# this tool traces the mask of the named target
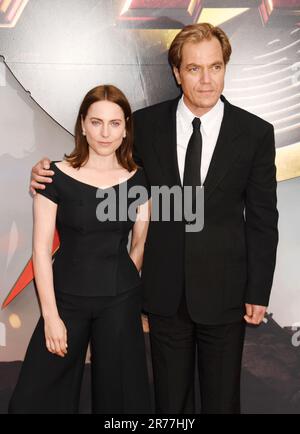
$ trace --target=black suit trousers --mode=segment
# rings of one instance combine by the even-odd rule
[[[178,311],[175,315],[168,317],[153,314],[149,314],[150,335],[154,381],[156,408],[156,413],[183,414],[190,414],[198,412],[195,408],[195,373],[196,351],[197,355],[201,402],[201,413],[206,414],[240,414],[240,385],[241,363],[245,331],[245,321],[219,325],[208,325],[198,324],[192,321],[189,315],[184,295],[181,301]]]

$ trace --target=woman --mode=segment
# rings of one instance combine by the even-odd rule
[[[54,172],[53,182],[49,184],[34,197],[33,261],[42,314],[29,345],[18,382],[9,406],[9,413],[78,413],[80,390],[87,348],[91,343],[92,403],[92,413],[144,413],[149,411],[149,394],[144,343],[141,320],[141,297],[139,272],[142,262],[144,245],[148,226],[148,200],[140,201],[133,221],[128,218],[124,219],[124,203],[134,206],[132,197],[125,201],[121,194],[133,187],[147,187],[144,171],[136,166],[132,158],[132,119],[130,106],[124,94],[114,86],[104,85],[92,89],[85,97],[81,105],[75,127],[75,149],[64,161],[51,163],[51,168]],[[55,257],[53,268],[51,251],[55,225],[60,235],[60,247]],[[115,214],[105,221],[105,214],[108,204]],[[130,255],[126,248],[130,229],[132,233]],[[109,196],[110,200],[101,210],[101,206]],[[123,215],[120,219],[121,205]]]

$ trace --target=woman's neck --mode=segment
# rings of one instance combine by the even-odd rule
[[[103,171],[108,171],[118,169],[120,169],[120,165],[117,159],[117,157],[115,153],[111,155],[103,157],[96,154],[90,153],[87,161],[84,167],[92,169],[95,169]]]

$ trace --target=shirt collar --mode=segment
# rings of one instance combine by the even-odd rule
[[[201,117],[201,127],[206,135],[210,135],[214,129],[216,125],[220,126],[223,117],[224,111],[224,103],[219,99],[215,106],[209,111]],[[183,94],[179,101],[177,111],[180,117],[182,124],[183,128],[187,130],[191,127],[192,122],[195,116],[186,105],[183,100]]]

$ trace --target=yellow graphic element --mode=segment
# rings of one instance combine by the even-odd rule
[[[251,8],[203,8],[203,9],[197,22],[209,22],[214,25],[219,25],[227,21],[232,18],[242,14],[249,10]],[[182,29],[160,29],[156,30],[153,29],[149,30],[141,30],[145,33],[153,40],[160,41],[163,47],[168,50],[172,42],[175,37]],[[189,8],[189,12],[192,5],[192,1]]]
[[[129,9],[131,5],[132,1],[133,0],[126,0],[121,12],[121,15],[125,14]]]
[[[172,42],[175,37],[181,30],[182,29],[169,29],[167,30],[163,29],[160,29],[156,30],[148,30],[148,35],[151,39],[152,41],[156,41],[156,43],[161,43],[163,48],[167,50],[169,49]],[[144,33],[147,30],[143,30]]]
[[[269,12],[270,14],[273,10],[274,9],[273,2],[272,0],[268,0],[267,4],[268,2]]]
[[[300,143],[296,143],[294,144],[279,148],[277,148],[276,153],[277,180],[282,181],[294,178],[300,176]]]
[[[22,323],[21,322],[20,317],[16,314],[11,314],[9,317],[9,322],[12,328],[17,329],[19,329],[20,328]]]
[[[197,2],[197,0],[191,0],[189,5],[188,8],[188,13],[192,16],[194,12]]]
[[[21,15],[29,0],[3,0],[0,4],[0,14],[5,14],[5,18],[6,23],[0,23],[0,28],[14,28],[17,23]]]
[[[227,21],[240,15],[241,15],[249,10],[251,8],[203,8],[199,17],[198,22],[199,23],[204,22],[208,22],[216,26],[218,26]]]
[[[6,13],[7,10],[10,5],[11,1],[12,0],[3,0],[3,1],[0,6],[0,11],[4,13]]]

